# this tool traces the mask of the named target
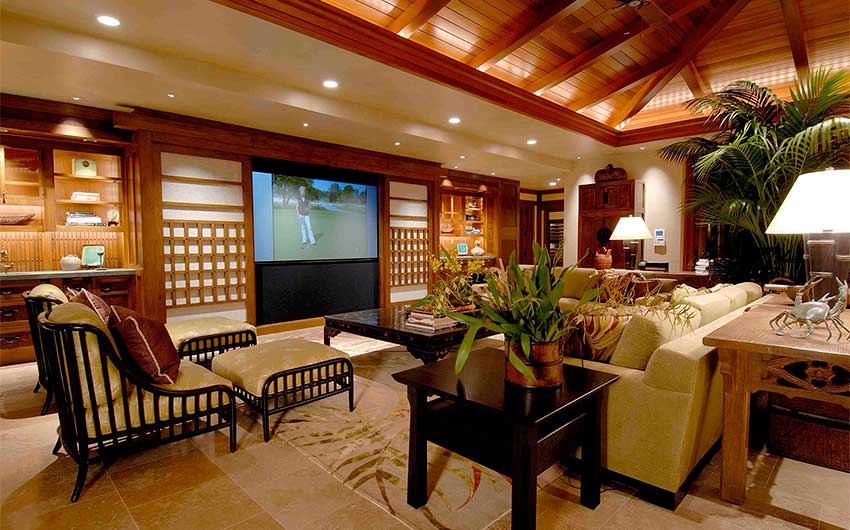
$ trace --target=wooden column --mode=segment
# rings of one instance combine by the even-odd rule
[[[144,270],[141,279],[141,299],[138,305],[146,316],[162,321],[166,319],[162,207],[161,163],[159,150],[153,147],[151,132],[143,130],[134,133],[134,142],[138,149],[138,172],[134,175],[135,185],[139,192],[139,203],[140,207],[137,211],[138,224],[141,228],[142,244],[139,249],[140,263]]]
[[[721,490],[720,494],[722,499],[736,504],[741,504],[745,501],[746,489],[750,408],[750,393],[749,389],[750,369],[749,356],[737,350],[725,348],[718,348],[720,367],[724,388],[723,417],[723,432],[721,456]]]

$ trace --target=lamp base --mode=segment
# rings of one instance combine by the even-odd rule
[[[815,301],[828,294],[837,292],[837,284],[836,279],[840,281],[850,281],[850,234],[817,233],[805,235],[805,251],[804,258],[806,269],[807,281],[819,277],[824,279],[812,288],[811,296]]]
[[[624,241],[623,246],[625,262],[625,270],[636,270],[640,251],[640,241],[633,240],[631,241]]]

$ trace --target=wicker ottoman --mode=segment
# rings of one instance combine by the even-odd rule
[[[234,393],[262,417],[263,433],[266,442],[270,439],[269,416],[303,404],[348,391],[349,410],[353,410],[353,366],[346,353],[322,344],[299,339],[282,339],[237,350],[231,350],[215,356],[212,361],[213,372],[231,381],[234,386]]]
[[[173,322],[166,325],[170,336],[181,358],[187,358],[197,364],[209,367],[213,357],[226,351],[251,346],[257,344],[256,333],[254,326],[238,320],[221,317],[201,317]]]

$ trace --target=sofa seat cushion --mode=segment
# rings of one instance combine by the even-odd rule
[[[746,305],[748,297],[747,292],[739,287],[730,285],[723,288],[717,291],[717,294],[725,296],[730,300],[730,310],[734,311]]]
[[[700,327],[700,312],[690,306],[684,305],[680,308],[668,310],[647,308],[635,313],[624,328],[619,341],[613,352],[610,363],[615,365],[644,371],[653,353],[659,346],[693,331]]]
[[[189,340],[200,337],[214,335],[222,335],[242,331],[251,331],[256,332],[256,328],[250,324],[238,320],[222,317],[199,317],[171,322],[166,325],[173,344],[179,350],[182,344]]]
[[[127,392],[129,396],[119,395],[111,404],[115,414],[115,430],[119,432],[127,429],[127,419],[129,415],[130,427],[138,427],[152,424],[156,421],[165,421],[171,419],[178,419],[186,414],[190,415],[196,412],[203,412],[210,408],[216,408],[229,403],[228,394],[214,392],[208,400],[206,395],[201,395],[196,402],[194,395],[185,399],[185,413],[183,409],[183,398],[174,398],[173,403],[169,406],[169,397],[160,395],[156,410],[154,405],[156,400],[154,394],[137,387]],[[174,384],[164,385],[153,385],[168,391],[177,391],[196,390],[213,386],[224,386],[232,389],[231,382],[209,370],[188,360],[183,360],[180,365]],[[108,434],[114,432],[109,417],[109,404],[98,406],[98,420],[101,434]],[[90,435],[95,436],[95,418],[91,410],[87,410],[86,415],[87,428]],[[140,415],[140,400],[142,404],[143,415]]]
[[[43,283],[36,286],[25,295],[29,297],[48,298],[57,301],[61,303],[65,303],[69,301],[68,297],[65,294],[59,287],[49,283]]]
[[[118,369],[107,356],[106,352],[101,352],[98,340],[94,333],[85,333],[85,339],[87,356],[92,376],[93,392],[90,396],[88,385],[83,381],[81,392],[84,408],[94,408],[114,399],[121,393],[121,387],[120,378]],[[48,322],[56,324],[76,324],[92,326],[102,332],[110,343],[114,352],[118,351],[108,328],[100,316],[87,306],[76,302],[69,302],[54,306],[46,316]],[[86,372],[83,348],[79,341],[79,334],[73,333],[79,378],[84,381]],[[106,360],[106,369],[109,389],[104,378],[102,360]]]
[[[257,396],[262,396],[264,384],[273,375],[281,371],[290,370],[333,359],[349,358],[346,353],[326,345],[301,339],[281,339],[245,348],[228,351],[218,355],[212,360],[212,368],[215,373],[229,380],[235,385]],[[322,369],[318,374],[309,373],[288,376],[285,382],[288,388],[311,383],[313,374],[321,378],[327,376],[326,369]]]
[[[725,295],[718,293],[708,293],[690,296],[684,299],[683,302],[697,309],[701,315],[701,323],[703,326],[714,321],[730,312],[732,308],[730,299]]]

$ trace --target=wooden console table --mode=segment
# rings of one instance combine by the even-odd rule
[[[828,343],[826,329],[820,325],[811,337],[805,339],[777,335],[769,328],[769,320],[791,305],[785,295],[774,295],[763,304],[754,307],[740,317],[709,334],[703,340],[704,344],[718,349],[724,392],[721,468],[721,499],[741,505],[746,497],[746,485],[751,394],[758,391],[769,391],[792,397],[799,397],[840,404],[850,409],[850,384],[840,379],[836,371],[850,370],[850,342],[845,335],[841,342],[836,340],[836,333]],[[850,309],[841,315],[845,323],[850,322]]]

